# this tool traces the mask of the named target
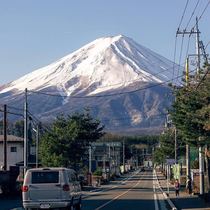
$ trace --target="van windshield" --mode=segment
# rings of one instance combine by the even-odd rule
[[[32,172],[32,184],[37,184],[52,183],[58,183],[59,181],[59,172],[57,171],[52,171],[48,172],[44,171],[42,172]]]

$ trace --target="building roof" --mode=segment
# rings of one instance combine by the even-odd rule
[[[7,135],[7,142],[22,142],[25,140],[23,138],[12,135]],[[0,135],[0,142],[1,144],[4,140],[4,135]]]

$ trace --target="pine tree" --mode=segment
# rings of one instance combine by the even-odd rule
[[[77,164],[81,162],[81,161],[86,155],[86,149],[90,142],[93,142],[100,138],[104,134],[103,131],[104,126],[101,126],[99,121],[92,118],[87,110],[83,113],[76,113],[70,116],[65,117],[62,115],[58,117],[53,124],[51,132],[47,132],[42,138],[41,141],[40,150],[41,162],[43,166],[58,166],[73,167],[75,168]]]

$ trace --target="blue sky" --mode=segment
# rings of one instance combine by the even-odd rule
[[[45,0],[0,0],[0,76],[0,85],[7,83],[48,64],[78,49],[84,45],[100,37],[122,34],[134,39],[135,41],[173,61],[174,57],[174,47],[176,31],[180,22],[186,2],[185,0],[149,0],[145,1],[141,0]],[[209,25],[210,15],[210,5],[202,17],[199,23],[201,33],[201,37],[205,46],[210,40],[210,29]],[[198,0],[190,0],[182,23],[181,28],[186,26],[189,19]],[[201,15],[202,12],[209,0],[201,0],[190,23],[188,29],[189,29],[195,24],[195,15]],[[179,52],[179,47],[181,38],[178,39],[177,52]],[[209,51],[210,47],[209,45],[206,50]],[[178,55],[175,61],[179,60]]]

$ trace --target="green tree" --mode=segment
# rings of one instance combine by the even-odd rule
[[[159,139],[160,139],[159,143],[159,147],[158,147],[155,149],[153,158],[155,163],[162,164],[160,163],[165,163],[166,158],[174,159],[175,155],[175,132],[173,128],[168,128],[164,133],[160,135]],[[185,151],[184,152],[183,142],[181,136],[177,133],[176,139],[177,143],[177,156],[181,156],[183,155]]]
[[[13,126],[13,133],[15,136],[22,137],[24,136],[24,121],[22,120],[18,121],[16,121]]]
[[[93,142],[100,138],[104,134],[103,131],[104,126],[101,126],[99,121],[91,117],[88,111],[81,113],[76,113],[70,116],[65,117],[61,115],[53,123],[51,131],[44,134],[41,140],[40,151],[41,162],[43,166],[59,166],[72,167],[76,167],[76,164],[80,163],[82,159],[86,156],[86,149],[90,142]]]
[[[183,138],[185,142],[193,145],[197,145],[202,143],[198,141],[199,137],[203,140],[203,143],[208,143],[209,141],[210,131],[209,126],[210,128],[210,118],[209,120],[210,112],[210,76],[207,72],[205,79],[203,76],[201,81],[189,86],[190,87],[184,87],[176,91],[176,101],[174,102],[172,112],[171,110],[172,119],[178,130],[180,134],[182,134]]]

